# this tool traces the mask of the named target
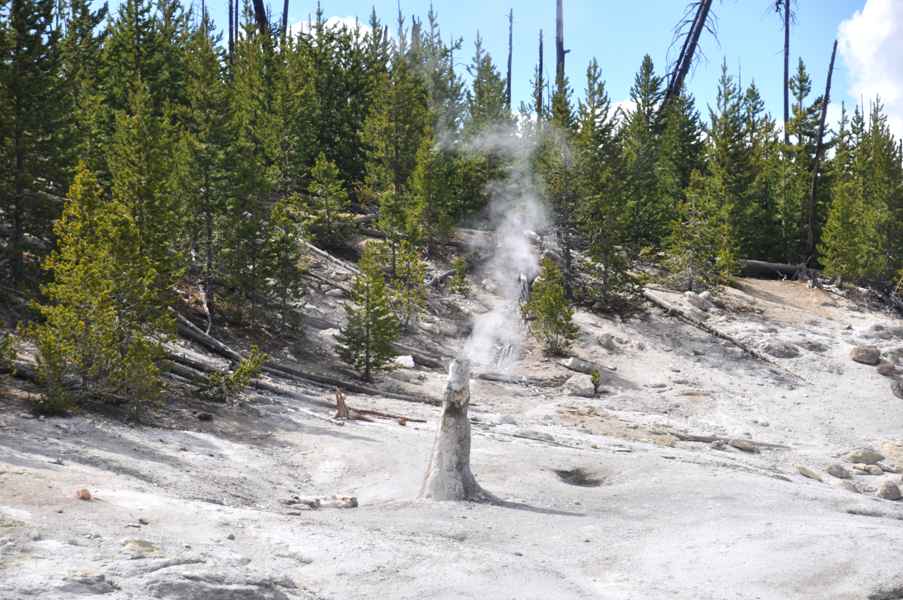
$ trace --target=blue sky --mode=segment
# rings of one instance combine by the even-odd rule
[[[832,116],[839,114],[840,100],[851,104],[879,93],[884,97],[898,134],[903,134],[903,27],[903,0],[797,0],[797,19],[791,37],[792,69],[801,55],[812,76],[815,94],[823,92],[831,47],[836,36],[842,39],[834,76]],[[593,55],[598,59],[613,102],[627,100],[630,86],[644,54],[650,53],[660,73],[678,49],[670,49],[674,27],[687,3],[683,0],[564,0],[568,75],[578,95],[582,88],[586,65]],[[772,8],[773,0],[716,0],[713,10],[717,12],[719,39],[704,34],[701,44],[707,59],[699,62],[687,83],[704,117],[706,105],[714,102],[715,88],[723,58],[734,75],[742,75],[743,84],[755,79],[770,112],[778,118],[782,110],[782,23]],[[529,84],[536,60],[538,30],[545,30],[547,73],[553,73],[555,0],[433,0],[445,36],[463,37],[464,45],[458,62],[469,62],[477,29],[500,69],[504,66],[507,38],[507,10],[514,7],[514,106],[530,96]],[[393,24],[398,2],[404,14],[426,15],[430,0],[322,0],[326,17],[358,17],[365,23],[373,5],[383,21]],[[290,24],[305,20],[315,11],[316,0],[290,0]],[[226,0],[218,0],[210,9],[220,27],[226,20]],[[274,0],[273,14],[281,13],[281,2]]]

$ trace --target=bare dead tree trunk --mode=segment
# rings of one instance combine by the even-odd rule
[[[509,14],[508,50],[507,65],[506,88],[505,94],[506,104],[509,111],[511,110],[512,92],[512,66],[513,58],[512,54],[513,34],[513,9],[510,9]]]
[[[790,31],[791,17],[790,4],[791,0],[783,0],[784,22],[784,88],[783,92],[784,128],[784,141],[785,145],[789,145],[789,132],[788,128],[790,119],[789,112],[789,82],[790,78],[789,71],[789,53]]]
[[[234,35],[235,30],[234,7],[235,0],[228,0],[228,7],[229,15],[228,22],[229,29],[228,34],[228,49],[230,62],[232,61],[234,53],[234,42],[235,44]]]
[[[564,38],[563,15],[563,0],[557,0],[556,17],[556,84],[559,89],[563,88],[563,84],[565,76],[565,59]]]
[[[282,43],[284,44],[286,39],[288,23],[289,0],[284,0],[283,5],[282,23],[281,30],[281,35]]]
[[[690,30],[687,34],[681,54],[678,58],[661,108],[665,108],[671,99],[679,95],[683,86],[686,77],[692,64],[701,34],[705,27],[713,0],[699,0],[697,12]]]
[[[543,113],[543,107],[544,64],[543,31],[539,30],[539,37],[538,64],[537,68],[535,97],[535,109],[537,116],[537,122],[538,124]]]
[[[837,41],[835,40],[833,46],[826,83],[826,88],[822,103],[814,164],[809,191],[807,241],[808,258],[807,263],[813,259],[816,251],[816,238],[815,234],[816,224],[816,199],[817,183],[821,159],[824,151],[824,135],[826,124],[826,116],[830,98],[831,85],[837,47]]]
[[[471,431],[468,416],[468,408],[470,397],[470,366],[468,360],[456,359],[450,365],[447,385],[443,401],[441,418],[434,445],[430,462],[420,495],[421,498],[440,501],[483,500],[491,498],[477,483],[470,468]]]
[[[266,9],[263,0],[253,0],[254,15],[260,35],[268,35],[270,31]]]

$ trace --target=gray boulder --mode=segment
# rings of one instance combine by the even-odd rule
[[[600,371],[599,367],[593,363],[576,357],[570,357],[560,361],[561,365],[569,370],[588,375],[590,375],[595,371]]]
[[[869,465],[874,465],[884,460],[885,456],[872,448],[864,447],[851,451],[846,455],[846,459],[848,462]]]
[[[850,354],[851,359],[856,362],[872,366],[878,365],[880,361],[880,352],[878,348],[874,346],[856,346],[851,349]]]
[[[851,479],[852,475],[848,469],[843,466],[839,464],[832,464],[827,468],[827,472],[831,475],[839,479]]]
[[[793,344],[789,342],[777,341],[766,341],[761,347],[761,351],[776,358],[797,358],[800,354],[799,349]]]
[[[888,500],[895,501],[901,499],[901,491],[897,484],[888,480],[881,483],[877,492],[878,497]]]
[[[891,382],[891,390],[894,395],[903,400],[903,380],[899,379],[895,379],[895,380]]]
[[[569,378],[565,384],[565,388],[568,393],[572,395],[581,397],[592,398],[596,396],[596,390],[591,377],[589,375],[581,374],[577,374]]]

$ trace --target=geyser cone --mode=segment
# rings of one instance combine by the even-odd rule
[[[456,359],[450,364],[448,379],[443,401],[441,418],[430,461],[421,492],[421,498],[441,501],[452,500],[490,500],[492,496],[480,488],[471,472],[470,463],[471,432],[468,416],[468,408],[470,397],[470,362],[463,359]]]

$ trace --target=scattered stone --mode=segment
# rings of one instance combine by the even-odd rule
[[[851,479],[852,475],[848,469],[843,466],[839,464],[831,464],[827,469],[827,473],[839,479]]]
[[[227,540],[232,541],[233,541],[236,539],[234,534],[230,533],[231,534],[227,535]]]
[[[689,303],[700,311],[707,312],[715,307],[708,299],[691,291],[688,291],[684,294],[686,299]]]
[[[76,496],[79,500],[88,501],[92,501],[92,494],[87,489],[83,488],[76,491]]]
[[[752,441],[741,439],[736,438],[728,440],[728,443],[730,446],[735,448],[744,452],[753,453],[759,453],[759,448]]]
[[[878,348],[874,346],[856,346],[851,349],[850,354],[851,359],[856,362],[872,366],[878,365],[880,358],[880,352]]]
[[[560,361],[560,364],[567,369],[580,373],[591,375],[594,371],[598,371],[599,367],[593,363],[576,357],[569,357]]]
[[[723,440],[717,439],[719,440],[715,440],[710,444],[710,448],[714,450],[723,450],[726,448],[726,444]]]
[[[894,395],[903,400],[903,379],[896,379],[891,382],[891,390]]]
[[[114,592],[120,589],[113,582],[106,580],[105,574],[90,576],[68,579],[66,584],[57,588],[57,591],[68,594],[89,595],[101,595]]]
[[[333,328],[330,328],[322,330],[317,334],[322,338],[331,339],[335,339],[341,332],[337,329]]]
[[[204,422],[208,422],[213,420],[213,415],[210,413],[205,412],[201,412],[197,414],[198,421],[199,420]]]
[[[885,481],[880,484],[877,493],[878,497],[888,500],[895,501],[901,499],[901,491],[897,484],[891,481]]]
[[[591,376],[582,374],[578,374],[570,377],[565,384],[565,388],[568,393],[575,396],[590,398],[596,397],[596,389]]]
[[[400,416],[398,420],[398,424],[403,427],[407,425],[407,420],[404,416]]]
[[[324,294],[328,297],[335,298],[339,298],[344,297],[345,293],[344,291],[338,288],[334,288],[329,290]]]
[[[896,466],[896,465],[880,462],[876,464],[886,473],[897,474],[901,472],[899,467]]]
[[[861,492],[857,486],[851,481],[846,479],[835,479],[831,481],[833,486],[853,493],[860,494]]]
[[[797,343],[806,350],[811,352],[820,354],[826,352],[829,348],[826,344],[819,342],[811,340],[801,340],[797,342]]]
[[[138,539],[127,539],[122,543],[123,551],[133,559],[139,559],[160,556],[160,548],[155,544],[146,540]]]
[[[601,347],[609,352],[616,352],[618,349],[615,340],[614,335],[607,333],[599,336],[597,341]]]
[[[776,358],[797,358],[800,354],[799,350],[793,343],[778,341],[767,341],[760,348],[762,352]]]
[[[877,372],[881,375],[887,377],[894,377],[897,372],[896,368],[894,364],[888,361],[883,361],[878,365]]]
[[[823,481],[822,477],[818,473],[811,469],[802,465],[798,465],[797,468],[798,472],[803,476],[820,482]]]
[[[415,363],[413,357],[409,355],[401,355],[397,356],[393,359],[393,363],[399,367],[411,369],[415,368]]]
[[[867,465],[866,468],[869,475],[878,476],[885,474],[882,468],[877,465]]]
[[[518,423],[514,416],[510,415],[503,415],[499,417],[498,422],[499,425],[512,425],[516,426]]]
[[[877,464],[885,458],[882,454],[872,448],[864,447],[849,452],[846,456],[846,461],[853,463],[859,463],[869,465]]]
[[[138,522],[140,525],[149,525],[149,523],[146,519],[142,518],[140,518],[139,517]]]
[[[852,465],[852,469],[857,472],[863,474],[869,474],[868,467],[868,465],[861,463],[857,463]]]

